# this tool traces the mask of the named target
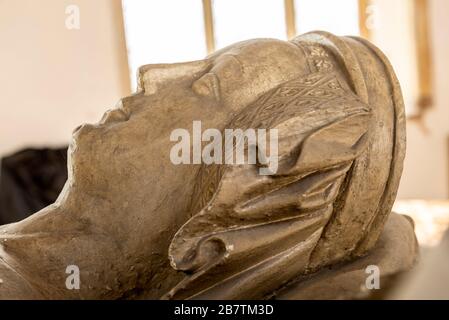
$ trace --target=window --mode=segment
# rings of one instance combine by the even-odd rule
[[[295,0],[295,9],[296,23],[298,34],[316,30],[325,30],[338,35],[359,35],[358,0]]]
[[[126,38],[132,87],[136,89],[136,71],[139,66],[151,63],[167,63],[194,60],[203,58],[206,54],[236,42],[253,38],[275,38],[287,40],[287,35],[292,36],[296,34],[296,29],[301,33],[312,30],[322,29],[338,34],[358,34],[358,13],[357,0],[243,0],[174,0],[154,1],[122,0],[124,13]]]
[[[168,63],[201,59],[207,54],[204,38],[203,10],[201,0],[172,0],[154,1],[132,0],[122,0],[129,65],[132,88],[136,89],[136,71],[139,66],[152,63]]]
[[[236,42],[253,38],[272,38],[285,39],[286,35],[285,33],[284,10],[282,1],[276,0],[215,0],[213,3],[213,10],[215,33],[215,42],[216,50]]]
[[[431,79],[426,30],[425,12],[427,0],[251,0],[166,0],[162,1],[122,0],[124,12],[126,34],[132,87],[136,89],[135,78],[136,70],[140,65],[152,63],[167,63],[202,59],[206,54],[238,41],[259,37],[285,39],[314,30],[325,30],[338,35],[359,35],[368,38],[384,51],[394,66],[402,86],[407,111],[409,115],[417,113],[417,105],[431,103]],[[417,35],[416,30],[422,30]]]

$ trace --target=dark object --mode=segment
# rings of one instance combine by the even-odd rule
[[[25,218],[54,202],[62,189],[67,178],[67,147],[56,149],[25,149],[2,159],[1,163],[0,184],[0,225],[15,222]]]

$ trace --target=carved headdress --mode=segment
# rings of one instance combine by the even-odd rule
[[[259,97],[234,118],[227,128],[277,128],[279,132],[279,168],[273,176],[259,176],[257,165],[248,164],[235,166],[204,165],[199,173],[195,193],[192,198],[192,216],[175,235],[168,251],[172,267],[185,273],[185,278],[167,294],[166,298],[242,299],[265,298],[299,275],[316,271],[322,267],[363,255],[374,246],[391,209],[399,183],[405,149],[404,109],[399,84],[387,59],[377,48],[360,38],[339,37],[323,32],[312,32],[291,40],[306,55],[310,71],[308,75],[282,84]]]

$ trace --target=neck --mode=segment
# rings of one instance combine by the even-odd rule
[[[43,297],[60,299],[69,298],[114,299],[132,297],[141,293],[153,298],[158,298],[168,291],[178,280],[176,274],[169,265],[166,252],[163,254],[163,246],[159,246],[162,250],[152,250],[142,233],[130,230],[133,221],[132,217],[141,215],[130,204],[132,214],[120,212],[120,208],[114,205],[113,201],[76,193],[76,189],[72,188],[70,192],[63,192],[56,203],[45,208],[39,212],[20,222],[2,227],[0,236],[3,240],[4,253],[13,263],[15,271],[20,274],[22,279],[37,290]],[[75,266],[79,269],[80,279],[80,290],[69,290],[66,286],[68,266]],[[155,283],[165,284],[158,288]],[[124,220],[124,214],[129,216]]]

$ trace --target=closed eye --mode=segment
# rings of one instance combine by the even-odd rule
[[[209,97],[218,101],[220,100],[220,89],[219,80],[217,76],[213,73],[210,72],[205,74],[199,79],[194,82],[192,86],[192,90],[198,95],[205,97]]]

